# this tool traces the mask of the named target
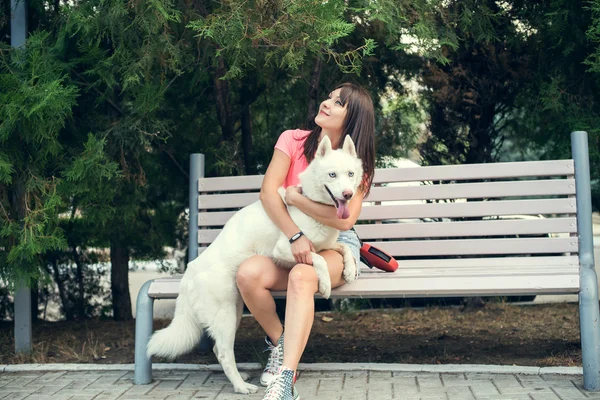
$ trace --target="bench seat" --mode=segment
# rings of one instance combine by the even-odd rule
[[[547,294],[573,294],[579,292],[579,266],[577,256],[560,256],[558,257],[522,257],[420,260],[400,261],[400,268],[392,273],[362,266],[360,278],[354,282],[333,290],[331,298],[422,297],[484,296]],[[148,291],[150,297],[158,299],[173,299],[178,296],[179,290],[180,275],[169,277],[154,279]],[[273,292],[274,297],[285,297],[285,292]]]

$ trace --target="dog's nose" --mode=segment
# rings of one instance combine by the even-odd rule
[[[342,194],[345,199],[348,200],[352,198],[353,194],[354,193],[350,190],[344,190]]]

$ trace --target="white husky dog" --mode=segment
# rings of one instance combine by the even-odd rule
[[[237,369],[233,350],[236,331],[243,311],[243,302],[236,285],[236,272],[241,263],[253,255],[262,255],[270,257],[279,265],[290,268],[296,265],[288,239],[266,214],[261,202],[258,201],[243,208],[231,217],[213,243],[189,264],[182,278],[173,321],[168,327],[154,333],[147,347],[147,357],[154,355],[173,358],[192,350],[200,340],[204,328],[213,339],[215,344],[213,350],[226,375],[238,393],[256,393],[257,386],[245,382]],[[355,194],[363,175],[362,163],[358,157],[352,139],[347,135],[342,149],[333,150],[329,138],[325,135],[319,145],[314,159],[299,177],[304,195],[316,202],[335,205],[338,218],[349,218],[348,202]],[[350,250],[346,245],[337,242],[339,230],[320,223],[294,207],[288,206],[288,212],[295,223],[313,244],[317,252],[326,249],[333,249],[343,254],[344,264],[343,277],[349,283],[356,278],[357,266]],[[314,252],[312,258],[319,282],[318,289],[322,297],[329,298],[331,291],[331,283],[326,260]],[[284,192],[281,188],[279,193],[283,196]]]

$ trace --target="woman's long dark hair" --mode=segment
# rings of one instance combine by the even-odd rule
[[[368,91],[361,87],[350,83],[343,83],[333,90],[341,89],[340,98],[343,105],[347,105],[347,113],[343,125],[343,132],[338,143],[337,148],[341,148],[346,135],[350,135],[355,145],[358,156],[362,161],[364,173],[364,179],[360,187],[364,194],[364,198],[368,196],[372,183],[375,166],[375,127],[374,108],[371,96]],[[304,154],[309,164],[313,159],[317,149],[322,129],[318,124],[310,133],[306,139],[304,146]]]

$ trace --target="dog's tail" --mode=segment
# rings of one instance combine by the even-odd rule
[[[147,354],[148,358],[154,355],[169,359],[173,359],[192,350],[200,341],[202,334],[202,330],[195,320],[192,309],[185,302],[180,295],[177,301],[174,318],[168,327],[158,331],[153,334],[147,346]]]

